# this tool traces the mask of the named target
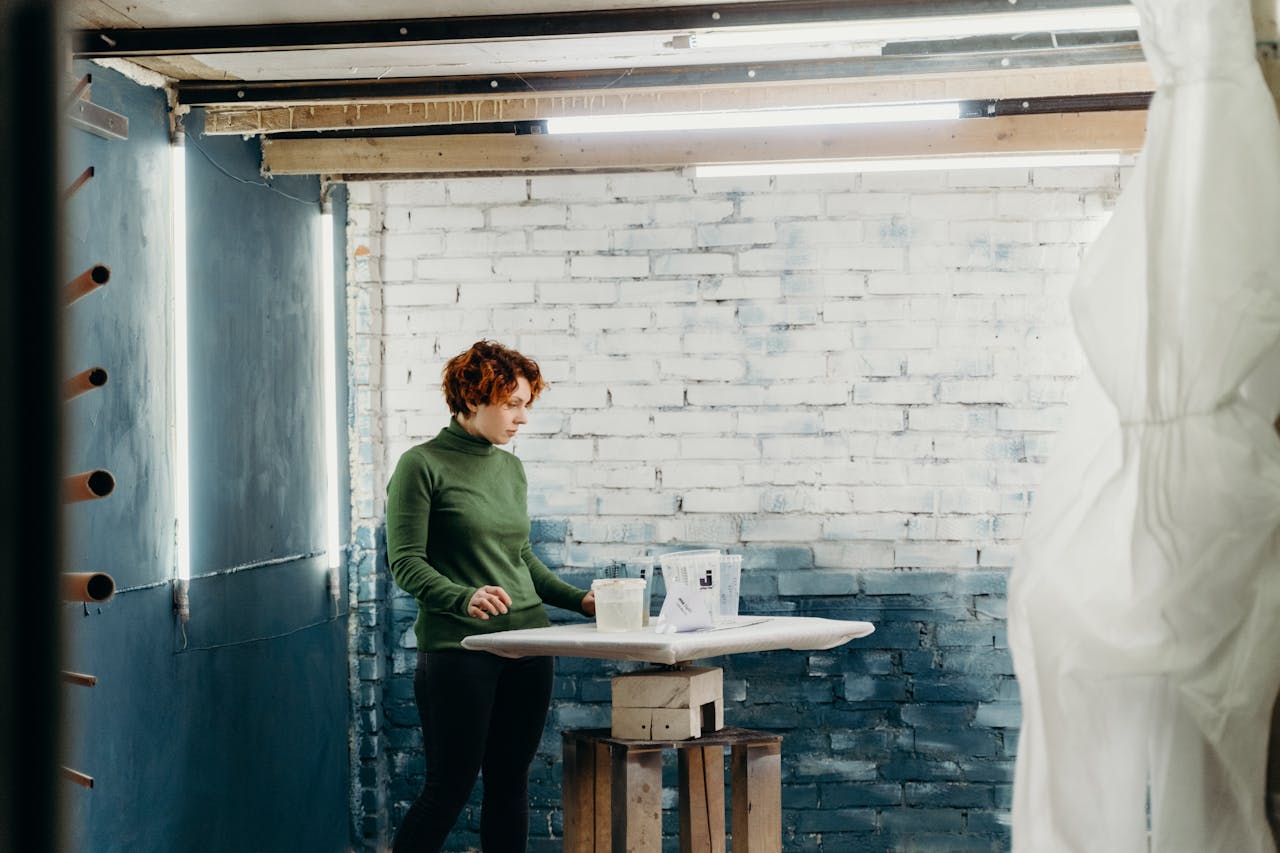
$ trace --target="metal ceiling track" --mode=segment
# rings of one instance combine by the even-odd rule
[[[739,65],[693,66],[537,73],[518,75],[488,75],[337,80],[225,81],[183,81],[176,84],[178,103],[190,106],[240,105],[266,103],[313,103],[323,101],[373,100],[509,95],[666,87],[737,85],[848,79],[878,76],[940,74],[999,69],[1007,70],[1143,62],[1141,47],[1136,43],[1108,44],[1069,49],[1027,50],[973,54],[899,55],[799,62],[756,63]]]
[[[72,41],[75,57],[85,59],[436,44],[504,40],[517,40],[791,25],[821,25],[862,20],[998,13],[1011,11],[1009,0],[908,0],[835,2],[831,0],[772,0],[768,2],[733,2],[714,5],[388,20],[140,29],[92,29],[75,31]],[[1062,8],[1062,0],[1018,0],[1017,11]],[[1124,0],[1073,0],[1072,7],[1121,6]]]

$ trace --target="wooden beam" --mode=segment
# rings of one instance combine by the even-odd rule
[[[264,170],[274,174],[446,175],[451,174],[503,174],[555,171],[612,171],[668,169],[700,164],[1027,153],[1034,152],[1137,151],[1141,146],[1145,130],[1146,111],[1105,112],[1014,116],[943,122],[923,122],[854,126],[750,129],[696,132],[558,135],[498,135],[492,134],[344,139],[267,139],[263,141]]]
[[[1124,63],[1109,65],[973,72],[689,88],[669,87],[635,90],[597,90],[578,92],[552,92],[347,103],[328,103],[252,108],[209,108],[205,130],[206,134],[246,134],[543,120],[555,117],[733,110],[941,100],[1022,98],[1152,91],[1154,85],[1146,63]]]

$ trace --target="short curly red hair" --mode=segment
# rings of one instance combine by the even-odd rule
[[[448,361],[442,372],[442,390],[452,414],[468,414],[479,406],[496,404],[517,389],[518,378],[522,376],[529,382],[532,403],[547,386],[535,361],[494,341],[481,340]]]

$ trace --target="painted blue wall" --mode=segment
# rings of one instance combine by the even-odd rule
[[[73,129],[64,158],[68,180],[91,163],[97,174],[67,205],[69,269],[78,270],[98,261],[112,267],[111,283],[68,309],[68,369],[100,365],[111,373],[107,386],[67,404],[69,469],[108,468],[118,480],[113,496],[68,508],[68,569],[109,571],[120,592],[103,606],[66,605],[66,668],[99,676],[97,688],[68,687],[67,764],[95,777],[95,789],[65,791],[76,851],[335,851],[347,849],[350,829],[345,595],[340,603],[329,597],[326,575],[318,238],[319,180],[299,177],[262,186],[257,143],[201,136],[201,115],[186,117],[191,455],[191,620],[183,632],[172,617],[172,579],[176,572],[170,381],[172,358],[169,214],[171,191],[166,98],[103,68],[84,64],[75,73],[93,73],[93,101],[130,117],[129,141],[108,141]]]

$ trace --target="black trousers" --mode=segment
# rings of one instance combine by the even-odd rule
[[[483,853],[525,853],[529,824],[528,774],[544,728],[552,690],[554,659],[550,657],[503,658],[484,652],[458,650],[419,653],[414,682],[415,696],[422,724],[426,771],[424,789],[405,816],[395,840],[394,853],[438,853],[467,802],[478,774],[483,773],[481,840]]]

